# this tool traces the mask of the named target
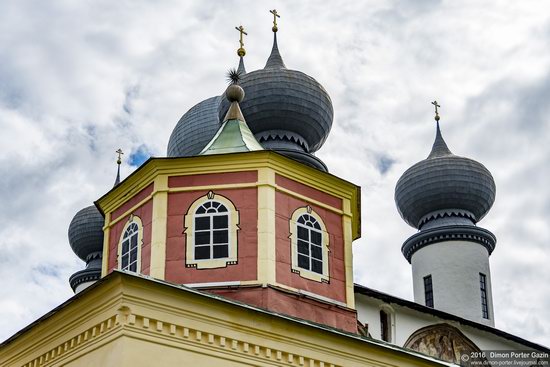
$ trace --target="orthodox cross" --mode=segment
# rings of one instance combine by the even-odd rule
[[[278,28],[277,27],[277,18],[280,18],[280,15],[278,14],[276,9],[274,9],[269,11],[271,12],[269,13],[273,14],[274,17],[272,30],[273,32],[277,32]]]
[[[121,163],[121,156],[125,153],[123,153],[122,149],[119,148],[116,152],[118,155],[117,164],[120,165]]]
[[[438,121],[439,121],[440,118],[438,112],[438,107],[441,107],[437,102],[435,99],[434,101],[430,103],[433,105],[434,105],[435,109],[435,120]]]
[[[238,27],[236,27],[234,28],[240,32],[240,40],[239,38],[240,47],[243,48],[244,46],[243,38],[243,34],[246,35],[248,35],[243,26],[241,25]]]

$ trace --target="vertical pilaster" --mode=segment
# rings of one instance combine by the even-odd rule
[[[262,285],[275,284],[276,276],[276,259],[275,202],[275,172],[269,168],[260,168],[258,171],[258,280]]]
[[[104,235],[103,240],[102,264],[101,277],[107,276],[108,270],[109,247],[110,233],[110,224],[111,214],[106,212],[105,216],[105,220],[103,230]]]
[[[165,279],[165,274],[166,244],[167,224],[168,187],[168,175],[160,175],[155,178],[153,196],[152,223],[151,246],[150,276],[159,279]]]
[[[343,214],[342,218],[344,249],[345,274],[346,280],[346,303],[349,308],[355,309],[355,305],[353,273],[353,259],[352,244],[353,240],[352,221],[351,203],[349,199],[343,199]]]

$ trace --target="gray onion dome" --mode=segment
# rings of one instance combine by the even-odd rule
[[[218,109],[221,99],[220,95],[206,99],[193,107],[183,115],[175,127],[171,135],[168,143],[167,152],[167,157],[177,157],[198,155],[201,151],[215,135],[220,126],[220,121],[218,117]]]
[[[96,258],[101,257],[103,249],[103,234],[104,218],[95,206],[89,206],[79,211],[72,220],[69,226],[68,234],[70,246],[75,254],[81,259],[87,263]]]
[[[331,100],[323,86],[310,76],[298,71],[287,69],[279,53],[275,32],[273,49],[264,69],[249,72],[242,77],[239,83],[244,90],[247,98],[239,105],[249,127],[257,139],[266,149],[281,150],[291,150],[300,153],[312,153],[318,150],[324,143],[331,129],[333,118],[333,108]],[[223,119],[229,107],[229,101],[223,100],[220,105],[218,119]]]
[[[395,190],[395,200],[399,212],[403,219],[411,226],[419,229],[430,220],[446,217],[460,217],[467,218],[476,224],[487,214],[494,202],[496,193],[496,187],[491,173],[480,163],[471,159],[457,156],[451,153],[442,137],[438,122],[435,141],[431,153],[426,159],[415,164],[404,173],[398,181]]]

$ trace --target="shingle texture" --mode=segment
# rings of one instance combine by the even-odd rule
[[[496,187],[491,173],[480,163],[471,159],[457,156],[451,153],[443,139],[438,126],[436,137],[432,150],[428,158],[415,164],[404,173],[398,181],[395,190],[395,199],[399,213],[408,224],[416,228],[421,227],[426,221],[445,216],[459,216],[469,218],[475,223],[481,220],[490,209],[495,199]]]
[[[205,100],[197,104],[182,116],[173,131],[168,142],[167,153],[167,157],[178,157],[198,155],[201,151],[209,142],[213,138],[220,126],[220,121],[218,117],[218,107],[221,100],[221,96],[216,96]]]
[[[89,206],[79,211],[72,220],[69,226],[68,234],[70,246],[76,255],[81,259],[87,262],[94,258],[101,255],[103,248],[103,232],[104,218],[95,206]]]

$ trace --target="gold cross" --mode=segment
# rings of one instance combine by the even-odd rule
[[[271,12],[269,13],[273,14],[274,17],[272,30],[273,32],[277,32],[278,29],[277,24],[277,18],[280,18],[280,15],[278,14],[276,9],[274,9],[269,11]]]
[[[121,163],[121,156],[124,154],[121,148],[119,148],[116,152],[118,155],[117,164],[120,165]]]
[[[242,57],[245,56],[246,52],[244,48],[243,35],[248,35],[243,26],[241,25],[238,27],[236,27],[234,28],[240,32],[240,40],[239,38],[240,47],[237,51],[238,56]]]
[[[438,121],[439,121],[440,118],[438,112],[438,107],[441,107],[437,102],[435,99],[434,101],[430,103],[433,105],[434,105],[435,109],[435,120]]]

